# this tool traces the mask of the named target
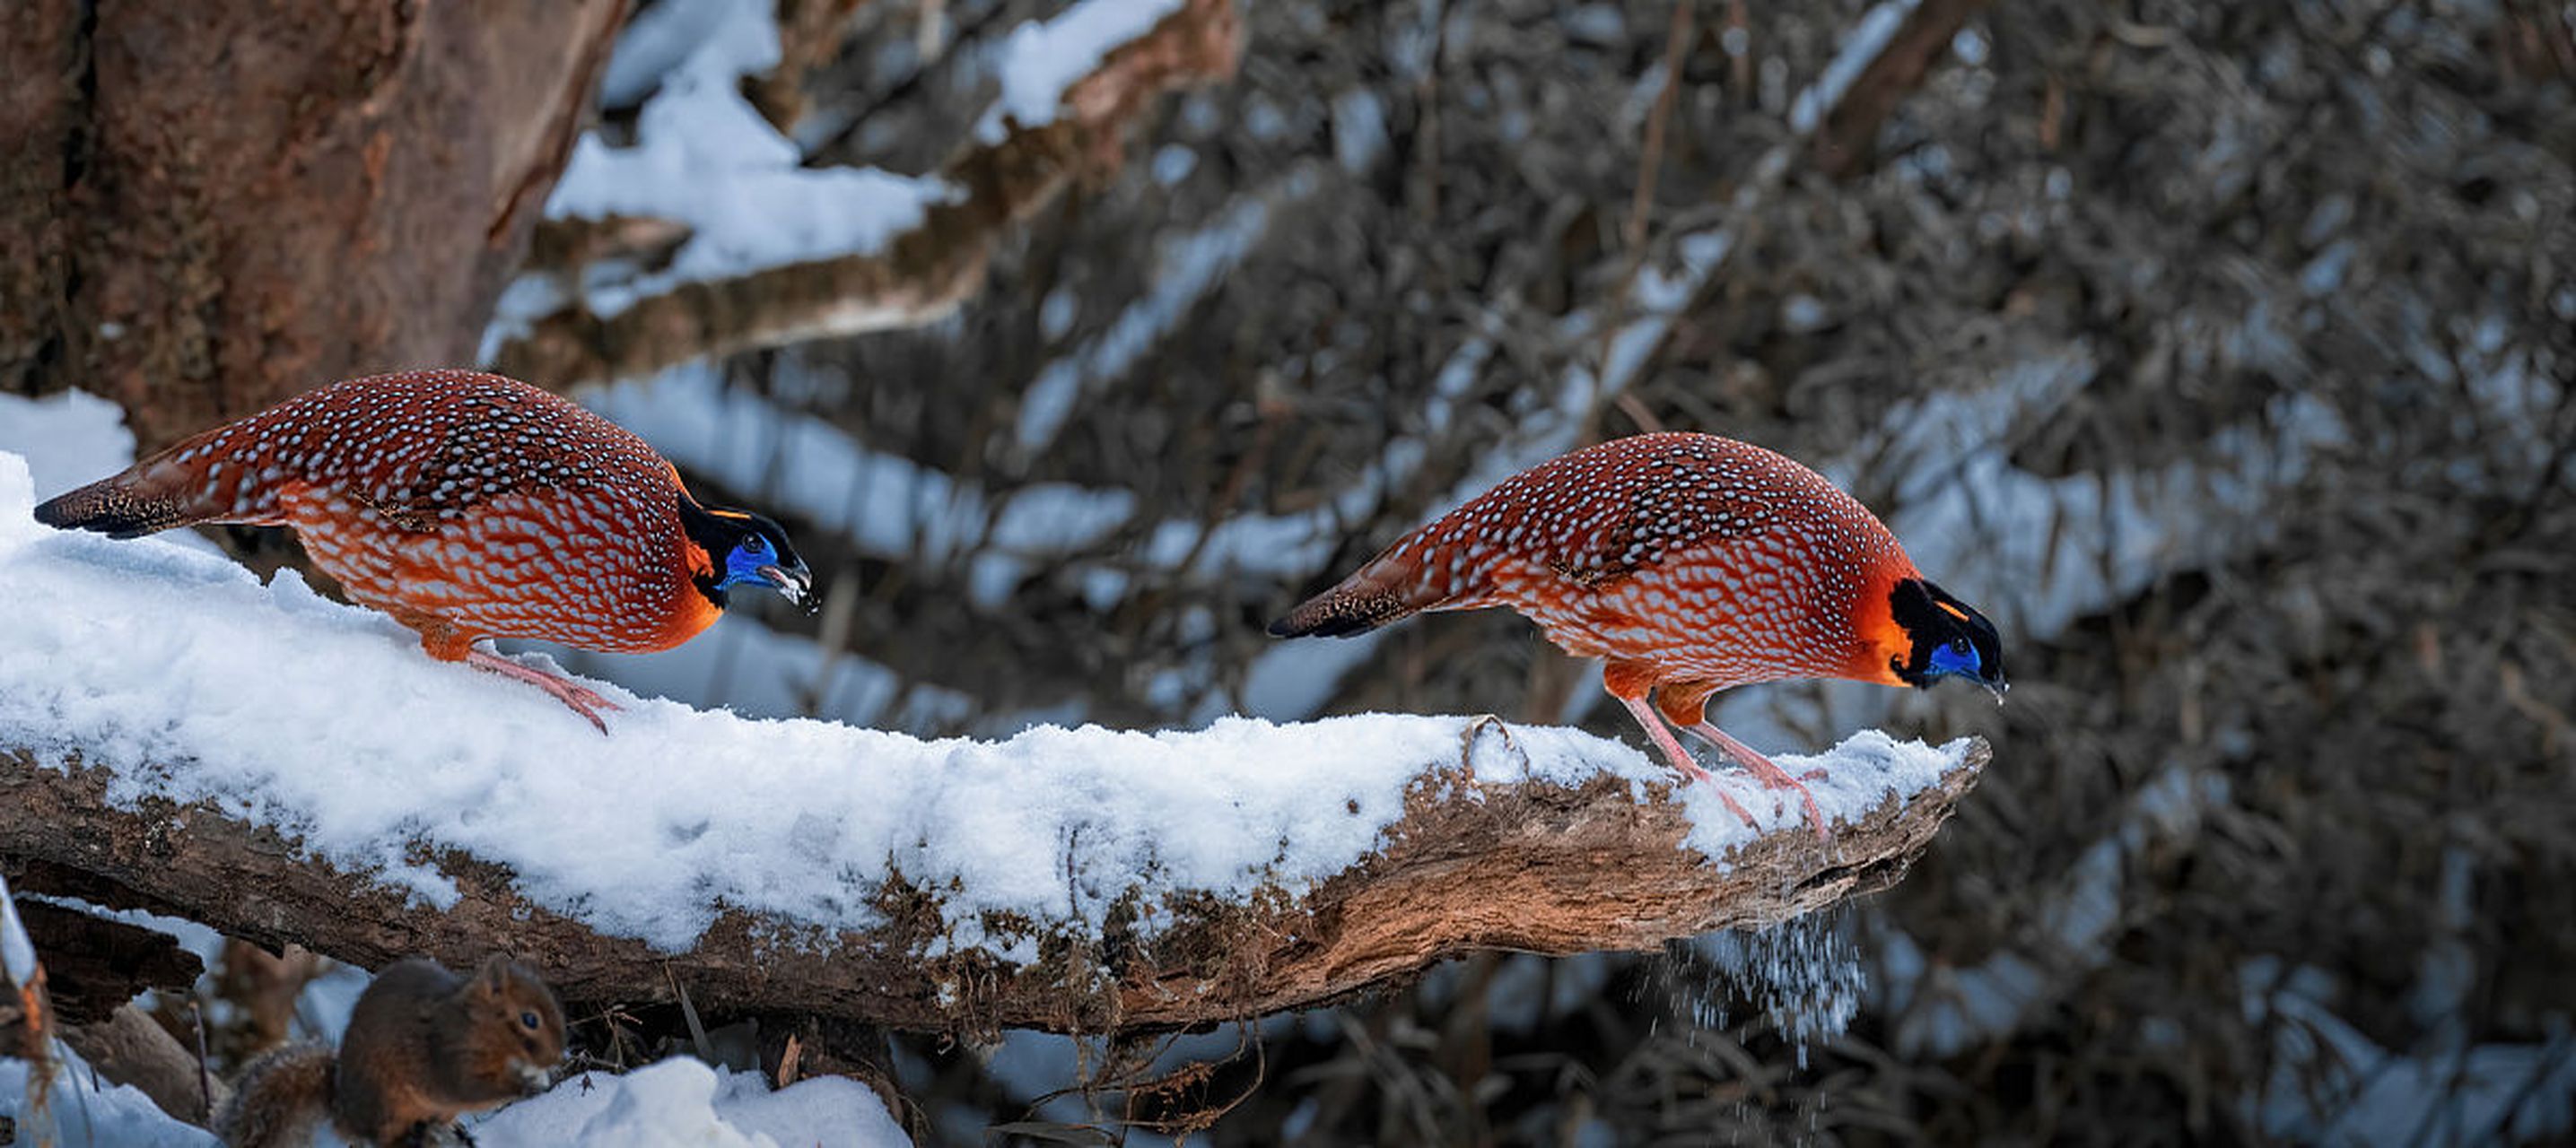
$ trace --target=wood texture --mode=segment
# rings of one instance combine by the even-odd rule
[[[1377,854],[1306,891],[1271,890],[1238,904],[1204,899],[1167,906],[1171,926],[1148,938],[1114,920],[1104,936],[1051,935],[1034,966],[1004,966],[981,952],[923,956],[941,928],[934,896],[894,880],[874,892],[885,926],[826,938],[728,909],[689,953],[659,953],[632,939],[603,935],[519,897],[505,868],[453,852],[435,858],[461,895],[446,911],[408,902],[400,891],[302,857],[289,839],[211,808],[147,798],[120,808],[106,802],[104,771],[45,769],[23,751],[0,752],[0,867],[21,887],[184,916],[270,947],[292,942],[371,968],[413,952],[459,967],[506,948],[541,969],[573,1009],[667,1001],[683,986],[700,1013],[725,1016],[788,1012],[915,1030],[978,1034],[1014,1027],[1097,1033],[1187,1027],[1327,1002],[1412,975],[1445,958],[1485,948],[1549,953],[1645,949],[1714,929],[1768,925],[1896,882],[1979,777],[1990,751],[1979,741],[1961,766],[1909,802],[1889,801],[1821,849],[1803,825],[1758,838],[1722,867],[1680,846],[1688,822],[1659,792],[1641,804],[1624,781],[1604,776],[1580,787],[1474,782],[1462,762],[1426,770]]]
[[[0,177],[0,232],[31,238],[0,253],[0,389],[36,394],[76,385],[123,404],[143,450],[276,402],[315,383],[392,367],[470,361],[492,301],[518,259],[577,128],[626,7],[625,0],[513,0],[345,5],[311,0],[207,4],[102,4],[33,0],[0,8],[0,153],[14,157]]]

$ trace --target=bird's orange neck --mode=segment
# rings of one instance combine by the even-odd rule
[[[703,546],[683,533],[680,539],[679,567],[672,590],[674,601],[656,638],[658,649],[668,649],[686,642],[713,624],[722,614],[722,609],[700,587],[716,582],[715,560]]]
[[[1882,560],[1863,584],[1854,605],[1853,630],[1858,640],[1852,659],[1843,672],[1844,678],[1892,686],[1907,685],[1892,668],[1909,657],[1913,640],[1894,617],[1890,593],[1899,581],[1922,577],[1910,559],[1899,552]]]

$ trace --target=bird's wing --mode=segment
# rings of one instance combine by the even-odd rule
[[[1535,557],[1564,579],[1586,589],[1595,589],[1680,554],[1753,534],[1773,522],[1774,511],[1759,490],[1718,478],[1713,464],[1683,454],[1637,461],[1614,493],[1563,505],[1552,512],[1568,517],[1567,528],[1547,533]]]

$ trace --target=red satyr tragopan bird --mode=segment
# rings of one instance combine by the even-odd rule
[[[1925,579],[1884,524],[1853,498],[1805,466],[1766,449],[1704,433],[1654,433],[1605,442],[1535,466],[1399,540],[1340,583],[1304,603],[1269,628],[1278,636],[1358,634],[1422,611],[1509,606],[1535,621],[1553,642],[1577,657],[1604,658],[1604,687],[1624,704],[1671,763],[1694,780],[1710,779],[1655,714],[1706,740],[1771,787],[1797,789],[1820,838],[1826,833],[1820,810],[1801,782],[1705,720],[1705,703],[1716,690],[1763,681],[1830,677],[1925,689],[1942,676],[1968,677],[2002,696],[2005,680],[1997,632],[1987,619]],[[1728,807],[1751,822],[1741,805],[1726,797]]]
[[[512,379],[454,369],[360,377],[318,388],[248,418],[199,433],[112,476],[49,500],[34,510],[42,523],[130,538],[201,522],[292,526],[316,567],[338,580],[351,600],[386,612],[418,633],[432,658],[469,664],[541,687],[606,732],[599,712],[618,708],[588,688],[472,647],[482,637],[532,638],[602,652],[651,652],[680,645],[715,621],[735,585],[765,585],[811,610],[810,575],[778,525],[756,514],[702,507],[684,489],[675,469],[639,438],[573,403]]]

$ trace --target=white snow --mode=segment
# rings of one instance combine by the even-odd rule
[[[935,563],[986,545],[1024,559],[1048,557],[1089,546],[1133,516],[1134,494],[1119,490],[1089,490],[1062,484],[1032,484],[999,501],[973,485],[897,456],[867,449],[823,420],[784,411],[759,396],[726,388],[716,370],[702,364],[678,367],[648,380],[620,384],[579,395],[585,405],[634,432],[674,462],[796,516],[839,530],[865,553]]]
[[[152,540],[121,542],[34,525],[24,464],[0,454],[0,589],[15,605],[0,622],[0,685],[0,742],[109,772],[110,800],[199,800],[282,827],[311,853],[441,904],[454,895],[447,878],[415,858],[453,849],[510,867],[530,900],[604,930],[677,951],[698,938],[720,903],[826,931],[872,925],[871,890],[893,876],[945,891],[946,947],[1033,948],[1031,934],[988,935],[986,913],[1017,913],[1044,929],[1093,930],[1120,897],[1135,896],[1150,921],[1168,896],[1194,890],[1235,898],[1272,883],[1293,891],[1360,861],[1401,813],[1406,788],[1460,757],[1472,718],[1368,715],[1297,725],[1228,717],[1205,729],[1156,733],[1040,727],[1005,741],[930,740],[807,720],[752,721],[592,685],[621,704],[607,739],[528,686],[423,658],[412,635],[381,615],[321,600],[290,573],[264,587],[238,566]],[[1469,741],[1463,758],[1482,779],[1575,781],[1604,772],[1642,783],[1671,775],[1631,747],[1575,731],[1493,725]],[[1927,784],[1966,747],[1901,745],[1866,731],[1820,759],[1784,758],[1788,768],[1830,767],[1815,793],[1830,815],[1848,817]],[[1682,787],[1693,846],[1718,857],[1749,834],[1704,787]],[[1736,774],[1725,784],[1770,827],[1794,825],[1798,808]]]
[[[6,978],[1,987],[16,987],[30,984],[37,971],[37,959],[34,947],[19,917],[5,877],[0,875],[0,975]]]
[[[39,491],[60,492],[99,479],[133,461],[134,437],[123,425],[123,411],[113,402],[74,389],[38,399],[0,393],[0,450],[19,455],[26,461]]]
[[[1002,87],[998,101],[977,124],[978,140],[988,144],[1001,142],[1011,127],[1034,128],[1053,123],[1067,89],[1093,71],[1112,51],[1144,34],[1181,7],[1181,0],[1081,0],[1048,21],[1019,24],[1002,47],[997,68]]]
[[[467,1123],[477,1143],[493,1147],[564,1145],[633,1148],[907,1148],[912,1145],[872,1089],[845,1077],[816,1077],[773,1092],[759,1074],[717,1071],[696,1059],[676,1057],[624,1074],[584,1073],[558,1083],[551,1091]]]
[[[1182,182],[1197,168],[1197,153],[1187,145],[1172,142],[1157,149],[1150,162],[1150,171],[1157,184],[1167,188]]]
[[[69,1148],[219,1148],[212,1134],[167,1116],[141,1091],[129,1085],[105,1085],[85,1062],[60,1042],[54,1043],[54,1076],[45,1106],[53,1135],[35,1123],[28,1113],[29,1078],[27,1061],[0,1057],[0,1116],[19,1122],[17,1143],[33,1145],[56,1144]]]
[[[608,109],[633,105],[653,91],[668,75],[680,69],[711,40],[729,36],[736,38],[729,52],[744,67],[772,68],[779,57],[774,23],[769,20],[771,5],[763,0],[665,0],[645,7],[626,22],[602,77],[599,103]]]
[[[1388,149],[1390,136],[1383,103],[1373,90],[1356,86],[1336,96],[1331,103],[1331,120],[1336,161],[1346,171],[1354,175],[1365,174]]]
[[[757,1073],[719,1072],[692,1058],[677,1057],[624,1074],[584,1073],[561,1080],[548,1092],[464,1121],[476,1143],[491,1148],[908,1148],[912,1145],[872,1089],[844,1077],[816,1077],[773,1091]],[[66,1148],[213,1148],[217,1142],[211,1134],[167,1115],[132,1086],[100,1087],[90,1067],[64,1048],[48,1107]],[[24,1118],[27,1064],[0,1057],[0,1117]],[[21,1125],[22,1139],[35,1130]],[[21,1142],[47,1143],[41,1136]]]
[[[2285,971],[2277,958],[2257,957],[2239,969],[2243,1008],[2249,1021],[2272,1020],[2271,1074],[2262,1088],[2242,1100],[2247,1117],[2278,1141],[2391,1148],[2428,1143],[2461,1144],[2559,1142],[2576,1128],[2576,1038],[2560,1021],[2543,1043],[2465,1045],[2411,1056],[2390,1051],[2333,1012],[2329,1000],[2335,988],[2332,976],[2310,966]]]
[[[957,691],[922,682],[907,683],[892,668],[856,654],[828,652],[813,639],[772,630],[753,621],[730,616],[708,632],[678,648],[645,655],[603,654],[526,642],[507,642],[507,647],[544,651],[571,672],[609,678],[633,693],[688,699],[701,706],[721,706],[748,717],[785,718],[811,716],[918,732],[953,729],[974,715],[975,700]]]
[[[1847,913],[1826,913],[1797,918],[1761,930],[1726,930],[1700,935],[1688,944],[1676,973],[1685,991],[1696,997],[1693,1017],[1705,1028],[1722,1029],[1731,1005],[1748,1002],[1797,1047],[1799,1066],[1805,1068],[1808,1050],[1841,1036],[1859,1011],[1867,985],[1859,948],[1852,936]],[[1703,970],[1718,972],[1718,986],[1689,975]],[[1721,985],[1730,991],[1723,996],[1702,994]]]
[[[1789,123],[1793,130],[1803,136],[1816,130],[1863,72],[1879,56],[1920,0],[1883,0],[1871,8],[1854,27],[1813,85],[1798,92],[1789,110]]]
[[[765,0],[687,0],[650,9],[623,38],[608,75],[610,92],[629,96],[659,82],[639,113],[633,147],[611,147],[595,129],[583,133],[545,208],[549,218],[653,217],[687,224],[692,233],[666,268],[651,271],[619,266],[587,268],[583,292],[593,313],[613,316],[640,299],[686,282],[724,279],[789,264],[880,252],[894,237],[920,226],[928,206],[961,198],[964,192],[936,178],[904,176],[874,169],[804,167],[802,150],[766,120],[738,90],[741,77],[769,72],[781,58],[776,23]],[[512,292],[484,340],[490,351],[554,302],[544,291]]]

